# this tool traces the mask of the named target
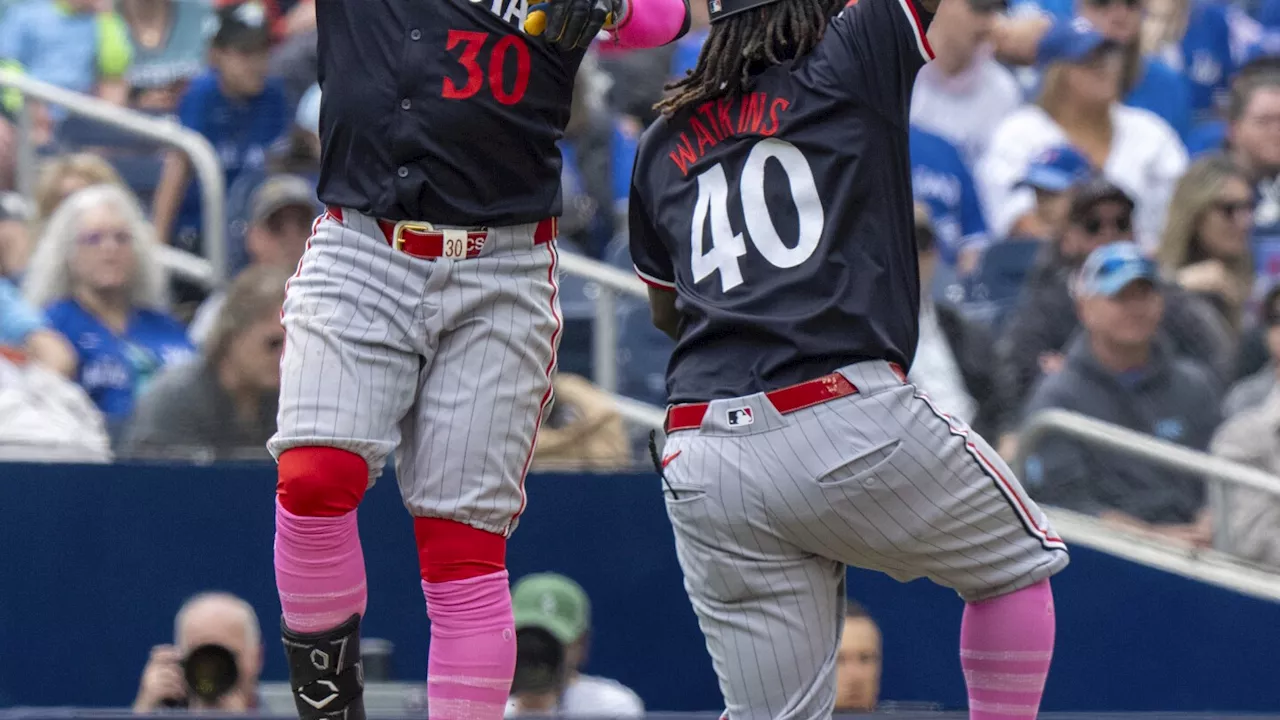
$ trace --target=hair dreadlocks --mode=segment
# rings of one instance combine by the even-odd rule
[[[689,106],[719,97],[733,97],[749,91],[753,72],[802,56],[812,51],[821,39],[829,21],[846,4],[847,0],[782,0],[734,15],[712,24],[695,68],[684,78],[665,85],[671,94],[655,105],[655,109],[669,115]]]

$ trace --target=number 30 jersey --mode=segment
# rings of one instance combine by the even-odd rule
[[[881,359],[909,367],[917,347],[919,290],[908,145],[908,111],[915,74],[933,56],[924,33],[932,17],[912,0],[859,0],[833,18],[820,44],[808,55],[763,71],[747,95],[715,100],[659,120],[640,139],[629,204],[630,247],[638,275],[651,286],[674,291],[681,316],[679,338],[668,369],[668,401],[678,403],[742,396],[807,381],[858,360]]]
[[[528,0],[317,0],[319,78],[323,92],[321,113],[322,165],[318,192],[322,202],[393,220],[416,220],[466,226],[496,226],[538,221],[561,213],[561,155],[556,145],[568,120],[575,76],[585,51],[564,51],[540,38],[525,36],[521,28],[527,13]]]

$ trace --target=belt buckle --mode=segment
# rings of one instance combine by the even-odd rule
[[[392,240],[392,246],[394,250],[403,252],[404,246],[404,231],[410,231],[431,233],[436,231],[432,224],[427,222],[407,221],[397,221],[394,226]]]

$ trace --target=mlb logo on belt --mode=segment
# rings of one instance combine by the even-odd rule
[[[732,409],[727,412],[727,424],[731,427],[739,427],[751,425],[754,421],[752,410],[747,406],[742,408]]]

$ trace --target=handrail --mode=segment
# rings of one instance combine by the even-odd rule
[[[0,87],[11,88],[22,94],[63,108],[75,115],[86,117],[123,131],[148,138],[177,148],[189,157],[200,186],[202,201],[202,237],[206,259],[192,256],[179,265],[170,264],[170,269],[210,288],[220,288],[227,280],[227,258],[224,177],[218,157],[210,143],[201,135],[184,127],[170,119],[159,119],[89,96],[39,81],[12,68],[2,68],[0,72]],[[30,142],[31,116],[29,103],[24,103],[19,125],[18,186],[24,196],[30,197],[35,163],[34,148]]]
[[[1221,484],[1226,483],[1253,489],[1280,498],[1280,478],[1246,465],[1186,448],[1167,441],[1077,413],[1058,409],[1039,411],[1031,417],[1021,430],[1014,465],[1015,471],[1021,471],[1036,444],[1049,433],[1061,433],[1113,451],[1139,458],[1166,468],[1199,474],[1217,481],[1209,487],[1214,491],[1212,505],[1215,509],[1214,538],[1217,548],[1230,547],[1229,528]]]
[[[616,294],[621,293],[640,298],[647,298],[646,286],[634,275],[619,270],[609,265],[575,253],[565,252],[560,255],[559,263],[563,272],[580,277],[598,285],[599,293],[595,300],[595,315],[593,325],[593,383],[611,393],[616,392],[618,386],[617,371],[617,349],[618,343]]]
[[[643,299],[648,298],[646,285],[631,273],[625,272],[602,262],[574,253],[565,252],[561,254],[559,259],[561,268],[568,273],[597,283],[611,290]]]

